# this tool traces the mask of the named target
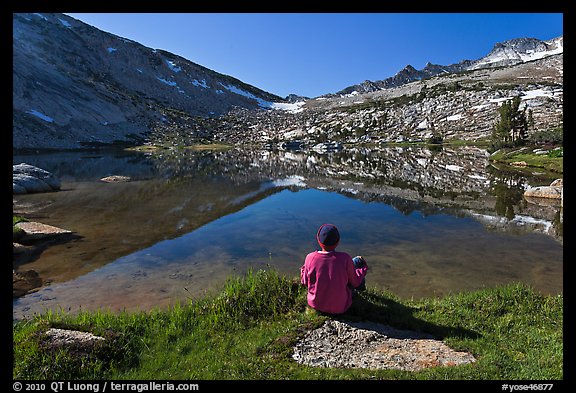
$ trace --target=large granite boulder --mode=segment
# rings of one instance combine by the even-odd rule
[[[529,187],[524,191],[524,196],[529,202],[533,199],[538,199],[542,198],[554,200],[559,202],[563,207],[563,179],[556,179],[548,186],[543,186]]]
[[[42,192],[47,192],[59,190],[61,186],[60,180],[53,174],[45,170],[25,163],[22,163],[17,165],[13,165],[13,194],[20,194]]]

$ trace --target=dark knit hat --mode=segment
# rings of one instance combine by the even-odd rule
[[[331,250],[335,249],[338,244],[340,239],[340,235],[338,229],[332,224],[323,224],[319,229],[317,233],[317,239],[318,243],[322,248],[327,250]]]

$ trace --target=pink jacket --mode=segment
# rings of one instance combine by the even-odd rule
[[[315,251],[310,253],[306,256],[304,264],[301,268],[301,283],[308,288],[307,300],[309,305],[315,309],[326,313],[335,314],[345,313],[352,304],[352,287],[356,287],[360,285],[367,272],[368,266],[356,269],[350,255],[344,252],[331,251],[327,252]]]

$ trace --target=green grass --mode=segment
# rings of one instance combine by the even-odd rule
[[[196,151],[214,150],[221,151],[232,149],[234,147],[233,145],[217,143],[207,143],[203,144],[196,144],[189,146],[185,147]]]
[[[29,221],[25,218],[20,216],[13,215],[13,240],[17,240],[23,235],[24,231],[15,225],[20,222],[25,222]]]
[[[305,289],[293,278],[283,277],[273,270],[260,270],[241,277],[231,277],[220,293],[162,310],[129,313],[85,312],[73,315],[62,312],[50,312],[26,321],[16,321],[13,326],[13,378],[18,379],[154,379],[214,379],[237,380],[270,379],[465,379],[480,380],[563,379],[563,296],[542,296],[523,284],[514,284],[478,291],[416,301],[401,300],[388,292],[371,288],[356,297],[350,310],[340,318],[351,320],[369,320],[389,324],[398,328],[418,330],[433,334],[457,350],[471,351],[478,361],[471,365],[432,368],[417,372],[389,370],[339,369],[307,367],[291,360],[292,347],[305,331],[316,327],[329,317],[307,310]],[[44,333],[50,327],[71,328],[105,336],[107,340],[88,355],[69,350],[51,350],[47,348]]]
[[[177,149],[190,149],[196,151],[204,151],[208,150],[213,151],[213,150],[220,151],[228,150],[233,148],[233,145],[218,143],[199,143],[194,145],[186,146],[178,146]],[[149,152],[151,153],[159,151],[168,149],[170,146],[156,145],[143,145],[141,146],[137,146],[124,149],[128,151],[145,152]]]
[[[490,146],[490,141],[485,138],[481,138],[481,139],[472,140],[454,139],[450,139],[444,140],[443,144],[451,146],[467,146],[486,147]]]
[[[147,152],[156,152],[154,151],[165,149],[165,147],[156,145],[142,145],[140,146],[136,146],[125,148],[124,150],[128,151]]]
[[[526,162],[527,166],[533,168],[541,168],[556,173],[563,174],[563,157],[559,150],[551,150],[546,154],[538,155],[533,152],[533,147],[526,147],[528,148],[505,149],[501,149],[491,155],[490,160],[495,162],[499,162],[507,164],[522,161]]]

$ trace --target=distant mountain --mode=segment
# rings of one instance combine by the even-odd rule
[[[329,140],[355,142],[428,139],[432,128],[442,129],[445,138],[476,139],[488,136],[497,112],[498,103],[516,93],[534,111],[535,129],[548,129],[562,125],[563,101],[563,37],[542,41],[532,38],[521,38],[498,43],[485,57],[445,66],[429,63],[419,71],[409,64],[392,77],[378,81],[366,81],[333,94],[311,99],[291,94],[282,98],[245,83],[231,76],[223,75],[170,52],[149,48],[138,43],[100,30],[63,14],[13,13],[13,149],[82,148],[120,143],[135,145],[147,141],[159,141],[162,146],[180,146],[207,140],[235,143],[264,143],[299,140],[309,144]]]
[[[424,79],[441,74],[447,74],[479,69],[509,66],[563,53],[563,36],[546,41],[542,41],[534,38],[521,38],[509,40],[495,45],[488,55],[477,60],[464,60],[458,63],[444,66],[428,63],[422,70],[418,70],[409,64],[393,76],[379,81],[366,81],[359,84],[347,87],[333,94],[327,94],[325,97],[353,94],[361,94],[400,86],[418,80]]]
[[[551,40],[543,41],[533,38],[522,38],[514,39],[501,43],[497,43],[488,55],[477,61],[467,69],[475,69],[491,67],[508,66],[539,59],[553,55],[563,53],[563,35]]]
[[[308,100],[311,98],[294,94],[289,94],[285,99],[286,101],[290,103],[294,103]]]
[[[234,108],[257,109],[274,107],[275,102],[286,103],[284,99],[245,83],[233,77],[221,74],[164,50],[149,48],[138,43],[103,31],[63,14],[25,13],[13,15],[13,148],[74,148],[117,142],[137,142],[157,125],[168,122],[179,113],[194,116],[208,117],[224,114]]]

